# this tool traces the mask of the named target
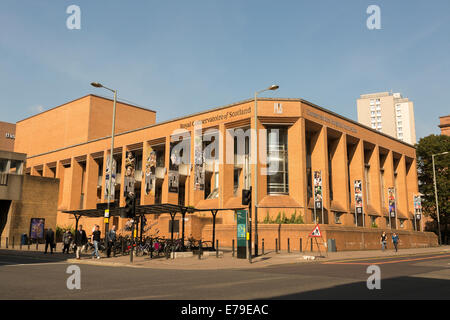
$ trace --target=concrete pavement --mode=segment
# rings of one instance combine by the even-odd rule
[[[59,246],[56,253],[52,255],[48,253],[44,256],[51,261],[64,261],[75,264],[87,264],[105,266],[162,269],[195,270],[241,269],[251,269],[277,265],[311,263],[373,258],[405,257],[425,255],[435,253],[446,253],[450,254],[450,246],[440,246],[442,247],[403,249],[398,252],[392,250],[380,251],[382,250],[348,251],[323,253],[321,258],[317,252],[310,253],[310,252],[305,253],[269,252],[264,255],[253,258],[251,265],[247,259],[238,259],[232,256],[231,251],[226,251],[218,258],[214,255],[208,256],[204,256],[200,259],[196,256],[188,258],[167,259],[162,257],[151,259],[147,256],[134,258],[131,264],[129,255],[107,258],[103,256],[101,259],[93,259],[88,255],[84,254],[80,260],[75,259],[73,254],[62,254]],[[45,255],[41,252],[32,250],[25,247],[20,250],[14,251],[19,254],[41,258]],[[313,260],[306,260],[304,256],[316,258]]]

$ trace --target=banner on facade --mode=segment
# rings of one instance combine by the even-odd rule
[[[144,179],[145,183],[145,194],[148,195],[154,196],[155,195],[156,173],[156,152],[151,148],[153,147],[149,146],[147,151],[145,169],[145,175]]]
[[[201,131],[196,129],[194,139],[194,190],[204,190],[205,184],[205,164],[203,150],[202,146],[203,142]]]
[[[419,195],[414,195],[414,207],[416,218],[417,220],[421,220],[422,211],[421,196]]]
[[[135,168],[136,160],[132,152],[129,151],[125,160],[125,167],[124,188],[124,196],[125,196],[130,193],[134,194],[135,188]]]
[[[105,200],[114,201],[115,190],[116,176],[116,169],[117,163],[115,159],[113,157],[112,164],[112,171],[110,167],[111,161],[110,163],[111,156],[108,156],[107,159],[105,177],[105,189],[104,196]],[[110,187],[110,177],[111,179],[111,193],[109,189]]]
[[[390,217],[394,218],[395,216],[396,218],[396,205],[395,192],[395,188],[388,188],[388,195],[389,213]]]
[[[321,171],[314,171],[313,181],[314,191],[314,208],[317,209],[322,209],[323,203],[322,183],[322,180]]]
[[[358,214],[362,214],[363,212],[363,200],[362,185],[362,181],[360,180],[355,180],[354,183],[355,203],[355,212]]]
[[[174,148],[176,144],[177,143],[171,143],[170,146],[170,151],[169,172],[168,174],[169,190],[167,190],[171,193],[178,193],[179,189],[179,165],[181,161],[181,156],[180,158],[179,152],[177,148]]]

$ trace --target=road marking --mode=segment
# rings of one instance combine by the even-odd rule
[[[338,262],[345,262],[360,261],[375,260],[394,259],[406,257],[419,256],[428,256],[432,254],[438,255],[443,254],[448,252],[440,251],[442,252],[424,253],[408,254],[400,255],[396,255],[380,257],[366,257],[350,259],[345,259],[327,262],[323,262],[325,263]]]
[[[442,256],[424,257],[425,258],[406,259],[393,261],[375,262],[370,263],[364,262],[357,263],[359,262],[325,262],[322,264],[330,264],[349,265],[374,265],[389,264],[414,261],[426,260],[435,259],[439,259],[443,258],[450,257],[450,255],[440,255]]]

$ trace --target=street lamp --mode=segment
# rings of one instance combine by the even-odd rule
[[[441,245],[441,234],[440,223],[439,210],[438,199],[437,188],[435,170],[435,162],[434,160],[435,156],[444,155],[450,153],[448,152],[449,151],[437,154],[432,154],[432,159],[433,173],[433,177],[435,194],[436,210],[437,214],[438,230],[438,237],[439,245]]]
[[[267,91],[275,91],[280,87],[277,85],[273,85],[265,89],[255,92],[254,97],[254,101],[255,105],[254,109],[255,131],[255,165],[254,184],[255,196],[253,202],[254,202],[255,212],[255,256],[258,256],[258,214],[257,210],[258,200],[258,133],[257,116],[258,112],[257,99],[258,94]],[[250,224],[251,227],[251,221]],[[250,253],[251,256],[251,250]]]
[[[92,82],[91,84],[93,87],[106,89],[114,93],[113,114],[112,124],[111,145],[111,151],[109,165],[109,190],[107,200],[108,222],[105,223],[105,244],[107,247],[107,235],[109,227],[109,219],[110,203],[112,187],[112,170],[113,162],[114,142],[115,124],[116,110],[117,90],[112,89],[108,88],[97,82]]]

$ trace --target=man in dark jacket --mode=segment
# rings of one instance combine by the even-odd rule
[[[108,239],[107,246],[108,244],[107,251],[107,257],[109,258],[111,254],[111,250],[113,250],[115,252],[114,244],[116,240],[116,227],[114,224],[111,229],[108,233]]]
[[[45,252],[44,252],[46,255],[48,248],[49,245],[50,247],[51,254],[53,254],[54,242],[54,233],[52,229],[50,228],[49,228],[46,233],[45,238]]]
[[[69,251],[70,245],[72,241],[72,232],[71,234],[70,230],[66,230],[66,231],[63,236],[63,245],[64,245],[63,249],[63,253],[65,253],[69,254]]]
[[[79,229],[77,230],[75,234],[76,254],[76,258],[79,259],[80,259],[80,253],[87,243],[87,236],[85,231],[83,230],[82,225],[79,225]]]

